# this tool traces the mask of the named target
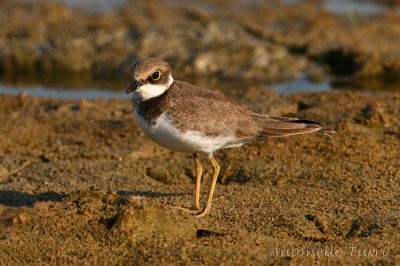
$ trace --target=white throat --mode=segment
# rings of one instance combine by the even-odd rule
[[[165,91],[169,89],[172,84],[174,80],[172,76],[170,74],[167,84],[161,84],[157,85],[151,84],[147,84],[143,85],[136,90],[134,91],[133,96],[134,100],[137,101],[143,101],[162,95]]]

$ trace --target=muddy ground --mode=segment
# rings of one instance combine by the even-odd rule
[[[225,150],[215,155],[223,168],[210,215],[200,219],[179,212],[174,206],[191,206],[193,185],[194,163],[190,155],[171,152],[154,145],[139,129],[132,114],[130,100],[118,100],[74,101],[33,98],[23,94],[17,97],[0,95],[0,259],[2,265],[33,264],[148,264],[246,264],[339,263],[343,264],[367,262],[385,265],[394,264],[400,260],[400,152],[400,94],[328,93],[305,93],[281,96],[271,91],[250,89],[236,98],[262,112],[320,120],[327,129],[335,129],[337,133],[333,140],[317,134],[278,139],[270,139],[238,149]],[[203,158],[207,169],[203,187],[203,203],[210,178],[210,164]]]

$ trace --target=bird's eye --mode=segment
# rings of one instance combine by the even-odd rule
[[[154,81],[158,81],[156,80],[160,79],[161,75],[161,72],[160,71],[156,71],[152,73],[151,77],[153,80]]]

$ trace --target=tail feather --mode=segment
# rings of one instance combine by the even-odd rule
[[[284,122],[303,123],[308,124],[315,124],[319,125],[320,123],[320,122],[312,120],[308,120],[295,118],[286,117],[276,116],[269,115],[265,117],[272,119]]]
[[[322,130],[320,132],[325,136],[330,137],[328,138],[333,139],[333,135],[336,134],[336,131],[332,131]]]
[[[316,121],[292,118],[273,116],[263,116],[257,115],[252,118],[255,119],[257,123],[260,127],[260,133],[262,136],[281,137],[293,135],[310,133],[318,131],[322,129],[318,122]]]

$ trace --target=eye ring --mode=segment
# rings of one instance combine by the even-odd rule
[[[155,81],[159,80],[161,77],[161,72],[157,70],[158,71],[153,72],[151,76],[152,80]]]

